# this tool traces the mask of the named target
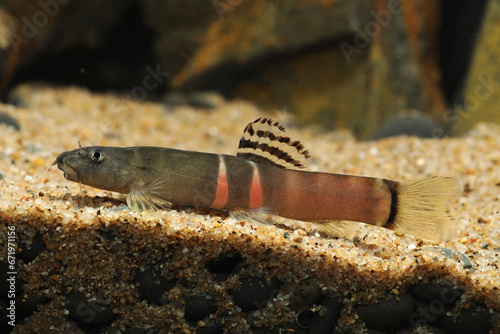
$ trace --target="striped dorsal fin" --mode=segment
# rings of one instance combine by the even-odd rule
[[[267,164],[289,169],[295,169],[306,168],[310,157],[309,153],[304,147],[300,141],[292,139],[285,134],[285,126],[269,118],[259,118],[246,126],[238,147],[237,156],[243,158],[259,163]]]

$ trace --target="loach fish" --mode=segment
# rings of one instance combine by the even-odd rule
[[[332,235],[346,233],[355,226],[351,222],[360,222],[384,227],[400,233],[406,233],[425,239],[441,241],[452,239],[457,234],[457,228],[448,212],[448,205],[460,190],[460,183],[455,179],[447,177],[430,177],[408,182],[401,182],[378,178],[305,171],[309,153],[300,142],[285,135],[285,126],[268,118],[259,118],[245,127],[236,156],[198,152],[156,147],[103,147],[99,146],[83,147],[60,154],[53,163],[63,172],[66,179],[105,190],[127,194],[126,202],[131,209],[138,212],[171,208],[171,204],[227,210],[232,218],[260,224],[273,224],[273,217],[278,216],[313,223],[320,230]]]

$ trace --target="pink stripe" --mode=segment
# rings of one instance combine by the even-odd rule
[[[227,173],[225,165],[223,158],[219,156],[220,161],[219,166],[219,170],[216,195],[214,200],[210,207],[216,209],[223,209],[226,204],[228,200],[228,190],[227,177]]]
[[[259,208],[263,206],[263,202],[262,189],[260,177],[257,167],[253,164],[254,170],[251,186],[250,193],[249,209],[250,208]]]

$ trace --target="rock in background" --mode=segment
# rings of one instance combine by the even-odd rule
[[[111,31],[123,15],[126,9],[130,7],[133,1],[120,1],[114,0],[103,3],[99,2],[84,2],[69,0],[49,0],[45,1],[25,0],[1,0],[0,3],[11,15],[17,19],[17,29],[11,42],[22,63],[28,62],[42,53],[50,53],[55,54],[76,45],[82,45],[86,47],[102,47],[106,41]]]
[[[500,42],[500,0],[489,0],[486,10],[481,32],[478,37],[477,47],[475,49],[472,62],[470,66],[470,70],[466,78],[461,106],[458,108],[450,121],[458,133],[463,133],[471,129],[474,124],[481,121],[493,122],[500,123],[500,114],[498,111],[498,106],[500,102],[500,70],[498,57]]]
[[[222,92],[226,97],[248,99],[267,110],[285,110],[296,114],[297,123],[320,123],[327,129],[348,128],[360,139],[371,138],[384,123],[409,110],[418,110],[436,123],[435,136],[466,130],[477,121],[495,119],[488,104],[479,103],[473,117],[464,114],[462,109],[451,110],[462,97],[474,95],[478,80],[494,72],[495,62],[494,41],[486,35],[495,30],[497,0],[490,0],[482,35],[475,51],[474,61],[468,78],[462,83],[468,67],[467,55],[474,44],[453,50],[447,45],[449,36],[442,36],[448,26],[447,17],[455,16],[455,8],[465,8],[444,0],[381,0],[253,1],[233,0],[197,1],[114,1],[103,3],[60,0],[34,1],[0,0],[7,13],[16,18],[18,24],[10,47],[15,49],[15,62],[8,62],[1,56],[3,81],[8,83],[14,68],[19,74],[11,80],[11,88],[15,83],[31,80],[82,85],[98,91],[116,90],[137,100],[156,98],[170,89],[186,92],[210,90]],[[463,10],[456,20],[458,27],[471,32],[467,38],[472,41],[483,12]],[[442,70],[457,59],[464,64],[456,73],[443,78]],[[472,23],[458,19],[469,13],[477,20]],[[443,85],[451,85],[459,94],[443,89]],[[10,27],[6,20],[1,19],[0,28]],[[488,0],[478,0],[478,8]],[[494,103],[494,99],[489,97],[485,103]]]
[[[153,38],[150,30],[140,25],[141,18],[141,7],[139,2],[134,0],[97,2],[83,2],[72,0],[22,0],[0,0],[0,6],[14,18],[17,25],[10,42],[15,64],[10,63],[9,71],[17,71],[9,88],[15,87],[19,82],[32,81],[48,82],[63,85],[75,84],[98,91],[119,90],[128,90],[140,83],[147,71],[147,66],[153,66],[157,62],[150,49],[149,40]],[[145,30],[151,37],[144,36]],[[0,27],[4,24],[0,19]],[[162,85],[164,91],[167,85]]]
[[[346,127],[353,130],[360,138],[368,138],[386,120],[401,110],[410,109],[424,110],[435,119],[442,119],[447,106],[439,86],[439,70],[437,66],[436,39],[439,22],[439,3],[432,1],[404,2],[402,6],[397,0],[333,1],[311,2],[258,0],[253,2],[235,1],[214,1],[212,13],[198,9],[201,19],[182,36],[181,31],[161,35],[158,42],[158,55],[164,67],[174,67],[173,87],[184,89],[219,89],[235,97],[251,100],[268,109],[285,109],[297,114],[299,123],[320,122],[328,128]],[[146,4],[149,21],[157,32],[172,31],[170,19],[159,22],[153,18],[161,11],[171,17],[174,11],[162,1],[151,1]],[[195,14],[188,10],[184,15],[190,17]],[[194,52],[188,59],[186,53]],[[184,38],[184,43],[175,42]],[[173,64],[182,68],[178,71]]]
[[[16,59],[13,55],[13,50],[11,41],[16,30],[16,24],[15,19],[4,10],[0,8],[0,75],[2,78],[0,81],[0,94],[5,90],[8,85],[13,73],[12,73],[15,66]]]

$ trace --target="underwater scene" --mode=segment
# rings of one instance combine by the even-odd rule
[[[500,111],[500,0],[457,1],[447,0],[268,0],[150,1],[0,0],[0,333],[200,334],[463,333],[500,333]]]

